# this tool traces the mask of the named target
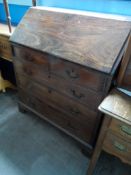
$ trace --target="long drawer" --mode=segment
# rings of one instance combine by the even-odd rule
[[[77,120],[69,115],[65,114],[67,113],[62,112],[59,110],[54,108],[53,106],[49,105],[42,100],[44,99],[40,97],[36,97],[32,96],[32,94],[21,89],[19,89],[19,96],[20,102],[21,102],[25,105],[26,105],[31,109],[33,109],[33,113],[35,111],[43,118],[58,126],[59,128],[63,128],[65,131],[65,132],[70,134],[74,136],[78,139],[79,139],[83,142],[84,141],[86,145],[87,143],[93,145],[95,137],[96,131],[93,124],[94,123],[90,124],[87,122],[82,123]]]
[[[18,70],[19,69],[23,69],[23,71],[25,71],[31,74],[32,73],[37,74],[37,69],[39,68],[35,67],[36,70],[34,72],[33,64],[36,65],[42,65],[38,67],[41,68],[41,73],[42,73],[47,70],[50,75],[52,74],[56,75],[61,78],[69,81],[69,83],[77,84],[77,85],[97,91],[103,91],[108,80],[107,76],[106,75],[94,70],[88,69],[80,65],[55,57],[50,55],[39,53],[38,51],[34,51],[31,49],[27,48],[23,48],[15,47],[14,50],[15,51],[15,55],[17,59],[15,59],[15,63],[16,67],[19,66]],[[24,61],[20,63],[20,61]]]
[[[116,133],[109,131],[108,132],[103,144],[103,148],[105,151],[110,153],[111,154],[115,155],[115,156],[120,158],[123,162],[131,164],[131,141],[129,142],[126,141],[114,134]]]
[[[72,83],[77,84],[84,87],[89,88],[96,91],[103,91],[105,86],[102,86],[106,84],[107,80],[106,75],[103,74],[99,72],[94,70],[88,69],[77,64],[72,63],[67,61],[63,61],[62,59],[56,58],[50,58],[50,67],[51,73],[58,75],[56,76],[60,76],[65,79],[66,79]]]
[[[131,143],[131,126],[121,121],[114,119],[112,119],[112,121],[109,127],[109,129],[113,131],[115,133],[116,133],[123,138],[123,139],[128,141],[129,139]]]
[[[34,82],[34,80],[39,83],[39,84],[48,86],[60,93],[69,97],[70,98],[74,99],[76,101],[85,105],[89,108],[93,110],[97,111],[98,106],[100,103],[103,97],[103,94],[101,93],[95,92],[91,90],[83,88],[79,86],[73,84],[69,84],[65,79],[61,80],[57,77],[53,75],[49,77],[48,77],[47,73],[46,75],[44,74],[42,78],[38,78],[35,76],[30,75],[26,73],[20,72],[20,70],[19,69],[20,74],[17,77],[18,84],[19,84],[24,87],[28,87],[29,85],[29,79],[32,79]],[[44,76],[44,81],[43,79]]]
[[[31,49],[29,49],[25,47],[20,47],[22,48],[16,47],[14,47],[14,52],[16,56],[17,54],[17,59],[26,61],[27,64],[30,63],[37,65],[43,69],[41,70],[48,71],[49,71],[49,63],[48,56],[47,54],[43,54],[39,52],[35,51]]]
[[[99,124],[99,117],[97,117],[97,112],[92,111],[85,106],[80,104],[73,100],[67,97],[62,95],[50,87],[48,86],[41,86],[38,84],[34,82],[28,80],[27,79],[28,83],[26,87],[21,85],[20,83],[20,88],[25,89],[26,89],[26,91],[30,93],[36,97],[43,100],[46,103],[53,106],[53,107],[58,109],[66,113],[66,114],[71,116],[75,119],[82,123],[87,123],[90,125]]]

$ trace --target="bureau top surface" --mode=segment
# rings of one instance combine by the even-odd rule
[[[11,37],[10,40],[15,43],[22,45],[56,56],[97,70],[103,72],[107,73],[111,73],[113,68],[117,61],[118,57],[122,50],[126,42],[130,32],[131,26],[131,22],[113,19],[108,19],[100,17],[96,17],[88,15],[88,13],[76,13],[76,11],[63,10],[50,8],[40,7],[31,7],[28,11],[20,23]]]

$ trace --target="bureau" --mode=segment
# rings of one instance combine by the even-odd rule
[[[97,135],[102,119],[101,113],[97,109],[98,106],[107,93],[113,82],[118,66],[127,47],[131,24],[120,20],[109,19],[94,17],[85,12],[80,12],[68,10],[43,7],[32,7],[26,14],[11,37],[10,40],[13,46],[14,58],[13,60],[15,68],[19,94],[19,108],[31,111],[73,137],[86,146],[91,150],[95,144]]]

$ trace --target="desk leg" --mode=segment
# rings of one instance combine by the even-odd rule
[[[88,167],[87,174],[88,175],[92,175],[98,159],[100,155],[102,148],[103,142],[106,135],[106,132],[111,121],[111,118],[107,116],[104,116],[104,118],[100,132],[100,134],[99,134],[97,142],[92,156]]]

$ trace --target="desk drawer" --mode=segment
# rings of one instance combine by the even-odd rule
[[[29,76],[27,74],[21,73],[21,75],[19,74],[17,78],[19,84],[23,87],[27,87],[29,82],[28,83],[29,79],[32,79],[34,82],[34,80],[40,84],[46,86],[44,85],[49,86],[56,90],[56,91],[61,93],[61,94],[65,95],[74,100],[85,105],[91,109],[97,111],[98,106],[100,103],[102,99],[103,95],[102,93],[97,92],[87,89],[84,88],[73,84],[69,84],[69,82],[63,79],[62,80],[57,77],[54,75],[50,76],[46,75],[46,72],[42,77],[42,75],[37,78],[35,74],[34,76],[33,74]],[[38,71],[35,69],[34,69],[34,70]],[[39,69],[38,72],[39,74]]]
[[[129,140],[131,143],[131,126],[121,121],[114,119],[113,118],[109,128],[111,130],[114,132],[115,132],[121,136],[123,137],[123,139]]]
[[[91,145],[93,142],[95,138],[95,132],[94,127],[91,126],[93,125],[89,125],[86,123],[83,124],[79,122],[70,116],[56,109],[50,105],[46,104],[43,100],[43,98],[40,99],[40,98],[35,97],[28,93],[20,89],[19,94],[20,101],[29,107],[34,111],[35,111],[43,116],[40,116],[45,119],[59,128],[60,128],[64,129],[66,133],[68,133],[85,142]]]
[[[53,59],[54,58],[50,59],[50,65],[51,73],[52,73],[58,76],[68,80],[71,83],[77,84],[86,88],[91,89],[97,91],[103,91],[106,83],[107,79],[106,75],[103,74],[97,71],[86,68],[80,65],[76,64],[57,58]]]
[[[27,84],[26,86],[22,86],[22,84],[20,84],[20,88],[25,89],[26,89],[26,91],[30,93],[37,98],[41,99],[46,103],[49,105],[51,105],[55,108],[58,109],[63,112],[70,116],[72,116],[74,119],[79,121],[79,122],[84,124],[85,122],[94,127],[95,127],[95,124],[98,125],[100,120],[98,116],[97,118],[97,112],[92,111],[85,106],[65,96],[64,96],[57,92],[55,90],[48,86],[41,86],[38,84],[34,82],[28,80]]]
[[[22,60],[26,62],[24,62],[23,63],[23,64],[25,63],[25,65],[28,64],[32,66],[32,64],[38,65],[38,66],[42,68],[43,71],[49,71],[49,61],[48,56],[47,54],[43,54],[39,52],[33,50],[25,47],[14,47],[14,51],[15,55],[17,58],[14,60],[18,61],[16,62],[17,65],[18,62],[19,61],[23,61]],[[29,66],[28,68],[30,68]],[[21,63],[22,64],[22,62]]]
[[[95,91],[99,91],[103,92],[105,89],[106,84],[108,80],[108,76],[107,76],[104,74],[99,72],[71,62],[52,56],[44,53],[43,54],[38,52],[31,49],[26,48],[22,47],[18,48],[16,47],[14,48],[16,57],[14,60],[16,67],[21,61],[22,66],[27,68],[24,70],[29,72],[31,68],[35,66],[35,65],[39,65],[39,67],[34,67],[37,69],[41,69],[41,74],[44,74],[44,71],[48,71],[49,74],[58,76],[59,78],[67,80],[70,84],[75,84]],[[28,63],[28,68],[27,66]]]
[[[131,142],[127,142],[121,138],[117,136],[112,132],[108,132],[106,137],[104,141],[103,148],[105,151],[116,156],[117,157],[119,157],[123,162],[131,164]]]

